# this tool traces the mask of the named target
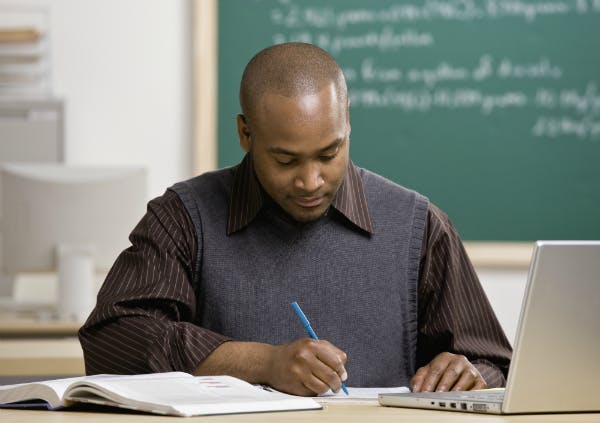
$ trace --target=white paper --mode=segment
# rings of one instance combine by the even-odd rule
[[[378,395],[381,393],[407,393],[411,390],[407,387],[371,387],[367,388],[363,387],[347,387],[349,395],[346,395],[341,389],[338,393],[334,393],[330,390],[313,398],[320,403],[336,402],[355,403],[373,402],[378,400]],[[264,390],[276,392],[280,392],[268,386],[258,385]]]
[[[314,398],[319,402],[336,402],[340,401],[347,402],[357,402],[377,400],[380,393],[407,393],[411,391],[406,387],[371,387],[367,388],[363,387],[348,387],[349,395],[347,395],[341,390],[336,393],[329,391]]]

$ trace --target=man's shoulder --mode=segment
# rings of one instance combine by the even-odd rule
[[[178,183],[193,184],[206,184],[213,183],[226,182],[232,179],[239,165],[234,166],[226,167],[220,169],[204,172],[198,175],[192,177]]]
[[[169,188],[169,190],[175,192],[181,197],[191,193],[200,194],[206,193],[209,194],[215,194],[221,191],[229,193],[235,172],[238,166],[233,166],[206,172],[176,183]]]
[[[372,190],[376,192],[381,196],[385,195],[390,192],[397,192],[406,195],[413,196],[426,200],[428,221],[431,226],[439,227],[442,231],[446,232],[453,229],[453,225],[446,213],[424,195],[415,190],[408,188],[388,179],[383,176],[364,168],[357,167],[362,179],[366,191]]]
[[[436,205],[430,202],[429,207],[429,218],[430,222],[434,222],[438,225],[440,225],[445,228],[452,227],[452,224],[447,214],[443,211]]]
[[[415,197],[428,202],[427,197],[413,189],[403,186],[379,174],[364,168],[357,167],[358,172],[362,179],[366,195],[369,196],[384,197],[391,194],[404,196]]]

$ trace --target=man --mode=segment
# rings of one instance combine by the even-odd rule
[[[351,386],[411,386],[416,391],[464,390],[503,385],[512,350],[480,286],[460,240],[446,216],[422,196],[356,166],[349,160],[350,134],[349,104],[344,76],[331,55],[312,45],[289,42],[262,50],[246,66],[239,91],[242,113],[236,117],[240,144],[247,154],[239,166],[208,173],[179,184],[149,203],[148,212],[131,234],[132,246],[120,255],[99,292],[97,306],[80,332],[88,373],[140,373],[179,370],[200,374],[228,374],[295,394],[310,395],[339,390],[344,380]],[[308,340],[289,303],[298,300],[322,341]]]

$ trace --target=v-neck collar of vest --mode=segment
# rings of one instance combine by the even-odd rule
[[[255,174],[250,153],[246,155],[241,163],[234,168],[234,175],[229,204],[229,211],[227,227],[227,236],[241,230],[253,221],[265,203],[265,194]],[[358,228],[370,234],[374,233],[373,226],[366,199],[362,180],[359,168],[355,166],[353,162],[349,161],[347,172],[339,188],[332,201],[331,206],[337,210]]]

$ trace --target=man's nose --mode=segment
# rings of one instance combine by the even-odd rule
[[[316,191],[324,184],[324,180],[321,174],[321,166],[316,163],[308,163],[301,167],[295,179],[295,184],[296,188],[302,189],[303,191],[311,193]]]

